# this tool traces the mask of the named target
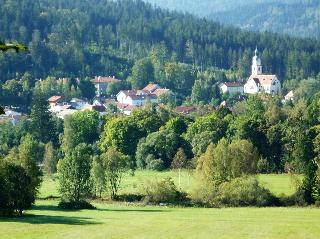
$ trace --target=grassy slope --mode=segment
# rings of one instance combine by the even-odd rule
[[[121,204],[96,204],[98,210],[68,211],[62,211],[57,208],[58,200],[38,200],[35,207],[26,213],[30,215],[23,218],[0,219],[0,239],[7,239],[21,238],[26,239],[50,238],[55,239],[66,238],[70,239],[99,238],[172,238],[262,238],[291,238],[320,238],[320,209],[308,208],[235,208],[217,209],[187,208],[147,207]],[[162,178],[170,176],[178,183],[177,173],[173,172],[158,173],[147,171],[138,171],[135,177],[126,176],[122,193],[136,193],[144,180],[152,178]],[[286,175],[260,175],[258,180],[276,194],[284,193],[288,195],[294,192],[292,185],[292,179]],[[58,196],[55,182],[46,179],[40,192],[40,197]],[[192,184],[192,176],[189,184],[188,175],[185,171],[182,176],[181,185],[182,189],[187,190]]]

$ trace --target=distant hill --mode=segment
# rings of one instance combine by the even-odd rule
[[[320,0],[284,0],[280,1],[270,0],[231,0],[229,1],[219,0],[144,0],[161,7],[191,13],[203,17],[207,17],[211,19],[217,20],[222,23],[239,27],[249,30],[260,31],[268,31],[288,34],[300,37],[315,37],[320,38]]]
[[[82,77],[100,75],[113,75],[121,79],[127,79],[131,74],[133,64],[146,57],[156,58],[158,66],[177,62],[191,65],[203,70],[211,68],[233,72],[241,79],[247,77],[250,71],[250,64],[254,49],[258,46],[263,62],[264,72],[277,74],[281,80],[303,78],[318,75],[320,71],[320,41],[313,39],[302,39],[271,33],[260,33],[250,32],[232,27],[226,27],[213,21],[196,17],[189,14],[182,14],[153,7],[139,0],[123,0],[119,1],[101,0],[84,0],[80,1],[68,0],[26,0],[14,1],[0,0],[0,40],[7,42],[17,41],[27,46],[30,54],[17,54],[10,52],[0,55],[0,85],[6,81],[24,76],[32,79],[50,76],[63,77]],[[230,8],[234,5],[222,5],[220,0],[215,0],[217,6]],[[161,82],[163,74],[156,76],[155,83]],[[168,83],[162,85],[168,88],[172,86]],[[0,97],[4,94],[0,86]]]

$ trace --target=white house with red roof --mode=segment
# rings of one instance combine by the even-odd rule
[[[220,88],[221,92],[225,94],[225,93],[229,93],[230,95],[239,94],[243,94],[244,92],[244,87],[242,83],[238,82],[224,82],[220,84]]]
[[[255,52],[255,56],[253,57],[252,64],[252,73],[244,87],[244,93],[251,94],[256,94],[262,92],[262,93],[273,94],[277,94],[281,92],[281,84],[276,75],[267,75],[262,73],[262,67],[261,60],[258,53],[258,51],[256,48]]]
[[[56,106],[61,101],[62,97],[60,96],[53,96],[49,98],[48,101],[51,108]]]
[[[146,104],[147,102],[156,103],[158,102],[158,98],[157,95],[141,90],[123,90],[125,91],[120,91],[117,95],[117,101],[122,104],[126,105],[137,106],[142,106]]]

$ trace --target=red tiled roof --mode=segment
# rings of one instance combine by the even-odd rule
[[[255,84],[260,83],[262,85],[271,85],[273,81],[277,79],[276,75],[254,75],[250,76],[249,80],[252,79],[257,83]]]
[[[140,100],[146,98],[153,99],[157,99],[157,95],[153,94],[150,94],[146,92],[140,90],[138,91],[132,90],[128,90],[126,91],[122,91],[119,93],[123,92],[127,97],[131,97],[134,100]],[[143,94],[144,93],[146,94]]]
[[[228,87],[239,87],[243,86],[243,84],[239,82],[224,82],[223,84],[227,86]]]
[[[93,80],[94,83],[107,83],[116,82],[120,82],[120,80],[116,79],[117,78],[111,77],[112,76],[106,77],[96,76]]]
[[[158,84],[153,84],[151,83],[149,84],[144,88],[141,90],[146,91],[152,93],[153,92],[159,88],[160,88]]]
[[[116,104],[118,109],[123,110],[130,110],[131,111],[135,109],[136,108],[138,107],[131,105],[126,104],[118,103]]]
[[[156,89],[153,93],[154,94],[158,96],[158,97],[164,94],[169,92],[171,90],[167,89],[159,88],[160,89]]]
[[[53,96],[49,98],[48,101],[54,103],[59,101],[62,97],[60,96]]]
[[[188,114],[192,112],[195,112],[197,110],[196,107],[192,106],[178,106],[180,107],[176,107],[176,112],[184,114]]]

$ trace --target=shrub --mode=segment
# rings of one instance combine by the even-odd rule
[[[279,201],[276,197],[272,195],[270,191],[260,186],[258,180],[252,177],[241,177],[228,182],[225,182],[221,184],[205,186],[203,185],[199,186],[193,193],[192,198],[195,203],[199,205],[207,206],[212,207],[219,207],[223,206],[230,207],[237,207],[256,206],[260,207],[267,206],[272,206],[279,205]]]
[[[88,202],[83,200],[79,200],[81,201],[63,201],[59,202],[58,207],[62,209],[73,210],[91,209],[95,209],[95,207]]]
[[[185,193],[179,191],[176,187],[172,179],[170,178],[166,178],[166,179],[159,181],[151,181],[147,183],[143,189],[143,195],[145,195],[144,200],[144,202],[149,203],[166,203],[179,204],[183,204],[187,202],[187,198]]]
[[[241,178],[237,178],[229,182],[226,182],[220,185],[218,195],[214,200],[219,204],[226,206],[231,206],[235,207],[244,206],[256,206],[260,207],[267,206],[273,206],[278,204],[277,198],[273,196],[270,191],[260,186],[258,181],[256,178],[248,177]]]
[[[280,202],[281,206],[307,206],[308,204],[305,200],[305,190],[300,187],[301,188],[298,188],[297,192],[290,196],[287,196],[283,195],[278,198],[280,198]]]

